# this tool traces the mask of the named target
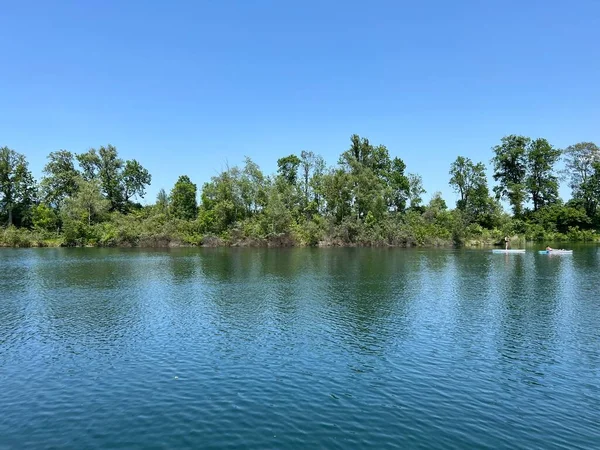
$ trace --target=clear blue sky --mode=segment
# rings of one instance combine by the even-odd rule
[[[558,148],[580,141],[600,141],[600,1],[352,1],[138,1],[4,1],[0,15],[0,143],[27,155],[34,175],[39,178],[48,152],[63,148],[75,152],[112,143],[124,158],[137,158],[154,176],[146,201],[152,201],[159,188],[170,189],[179,175],[188,174],[199,187],[227,164],[239,164],[247,154],[269,174],[275,170],[277,158],[306,149],[322,154],[331,165],[349,145],[349,136],[356,132],[404,159],[409,171],[421,174],[429,195],[438,189],[451,204],[456,198],[448,186],[448,167],[458,154],[489,163],[491,148],[506,133],[546,138]]]

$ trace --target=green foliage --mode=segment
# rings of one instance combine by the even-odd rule
[[[85,153],[76,156],[82,171],[82,176],[86,181],[99,180],[103,194],[110,203],[110,211],[126,212],[131,206],[131,199],[136,196],[143,198],[145,194],[145,187],[151,183],[151,174],[135,160],[125,161],[118,157],[117,149],[110,144],[106,147],[102,146],[98,150],[92,149]]]
[[[198,206],[196,185],[186,176],[180,176],[169,194],[161,188],[154,204],[147,207],[134,203],[134,197],[143,197],[152,176],[135,160],[123,161],[111,145],[76,156],[65,150],[51,153],[45,167],[38,201],[35,181],[29,172],[24,156],[6,148],[0,149],[0,222],[18,224],[0,229],[0,245],[21,246],[63,245],[94,246],[176,246],[185,245],[284,246],[295,245],[392,246],[493,245],[510,235],[514,243],[524,239],[536,241],[594,240],[600,223],[597,204],[600,199],[600,164],[594,144],[585,143],[567,148],[567,165],[576,172],[571,181],[575,196],[564,205],[557,195],[558,179],[553,169],[561,153],[543,139],[532,140],[521,136],[506,136],[494,150],[495,199],[490,196],[484,165],[459,156],[450,168],[450,184],[459,196],[455,209],[450,209],[439,193],[434,193],[427,204],[423,203],[424,186],[420,175],[407,173],[405,162],[382,145],[372,145],[368,139],[353,134],[349,148],[342,153],[336,166],[327,168],[323,158],[309,151],[279,159],[277,173],[267,177],[249,157],[242,167],[228,167],[203,185]],[[515,214],[512,218],[502,210],[499,199],[508,200]],[[529,199],[533,208],[525,209]]]
[[[422,200],[422,195],[426,193],[426,191],[423,187],[422,178],[419,174],[408,174],[407,178],[409,182],[408,197],[409,195],[410,208],[416,208],[420,207]]]
[[[74,162],[74,156],[71,152],[64,150],[60,150],[55,152],[51,152],[48,157],[48,162],[43,170],[45,175],[42,179],[40,184],[43,201],[57,210],[61,208],[65,200],[75,194],[77,190],[77,180],[81,176],[75,167]]]
[[[277,163],[278,167],[278,172],[279,176],[283,178],[284,181],[290,185],[296,185],[298,173],[298,168],[302,161],[295,155],[290,155],[283,158],[278,159]]]
[[[500,183],[493,189],[498,199],[507,199],[512,207],[514,215],[519,216],[523,213],[523,204],[526,198],[527,148],[531,140],[523,136],[510,135],[502,138],[500,145],[493,147],[495,155],[492,160],[494,167],[494,179]]]
[[[9,226],[14,224],[18,226],[27,226],[31,224],[30,216],[31,208],[35,201],[37,187],[29,169],[25,156],[7,147],[2,147],[0,150],[0,218]]]
[[[171,214],[176,218],[186,220],[192,220],[196,218],[198,213],[197,202],[196,198],[197,194],[197,188],[195,184],[191,182],[190,178],[184,175],[179,177],[172,190],[170,196]]]
[[[457,203],[457,207],[462,210],[468,210],[471,204],[481,202],[481,197],[487,197],[487,182],[485,172],[485,165],[482,163],[475,164],[468,158],[460,156],[452,163],[450,170],[451,177],[449,184],[459,195],[460,197]],[[475,199],[472,197],[480,197]]]
[[[127,205],[133,197],[137,196],[143,198],[145,194],[145,189],[151,182],[151,176],[147,170],[135,159],[126,161],[123,171],[121,175],[122,193],[123,200]]]
[[[588,216],[593,217],[596,213],[599,197],[594,194],[593,182],[590,184],[590,179],[596,171],[593,164],[600,162],[600,149],[596,144],[589,142],[582,142],[567,147],[564,151],[566,168],[565,173],[569,179],[572,192],[573,198],[582,200]]]
[[[540,138],[530,142],[527,149],[527,169],[526,186],[533,202],[534,212],[545,206],[553,204],[557,202],[559,197],[558,192],[558,178],[554,173],[554,167],[561,155],[561,151],[552,147],[546,139]]]
[[[45,231],[56,231],[58,227],[58,216],[52,208],[45,204],[41,203],[42,204],[35,205],[32,209],[32,222],[34,229]]]
[[[164,189],[160,189],[160,190],[157,195],[156,204],[155,206],[157,211],[158,212],[165,215],[168,214],[169,208],[169,199],[168,195]]]
[[[66,227],[68,223],[70,227],[76,222],[80,222],[90,226],[94,223],[100,222],[111,206],[109,200],[105,199],[100,191],[100,184],[97,180],[87,181],[80,179],[78,182],[78,189],[77,193],[66,201],[61,211],[62,220]]]

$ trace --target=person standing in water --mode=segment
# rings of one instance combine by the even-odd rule
[[[510,242],[510,240],[508,236],[505,236],[505,249],[508,250]]]

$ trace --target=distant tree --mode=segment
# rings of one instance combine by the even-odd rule
[[[523,206],[526,196],[526,185],[527,163],[526,155],[528,146],[531,140],[528,137],[513,135],[502,137],[501,144],[493,148],[495,155],[492,160],[494,167],[494,179],[500,184],[493,189],[498,199],[507,199],[512,207],[513,211],[516,216],[521,216],[523,211]]]
[[[594,162],[592,165],[592,173],[581,187],[581,191],[590,198],[585,203],[587,215],[592,219],[597,218],[598,211],[598,207],[600,200],[600,160]]]
[[[110,202],[102,195],[99,181],[95,180],[87,181],[79,178],[77,192],[74,196],[67,199],[62,207],[61,214],[66,222],[84,223],[89,226],[101,220],[110,207]]]
[[[14,224],[21,225],[26,225],[28,222],[30,210],[34,203],[36,195],[36,185],[28,166],[25,156],[7,147],[2,147],[0,150],[0,212],[6,219],[9,226]]]
[[[340,168],[331,171],[323,176],[322,184],[323,196],[326,206],[326,213],[334,218],[335,222],[340,223],[346,217],[350,216],[351,212],[352,192],[353,187],[351,177],[351,175],[344,170]]]
[[[422,200],[422,195],[426,193],[426,191],[423,187],[422,178],[420,175],[416,174],[408,173],[409,187],[409,199],[411,208],[416,208],[420,207]]]
[[[82,170],[84,179],[88,181],[98,179],[101,185],[102,191],[110,203],[110,210],[124,212],[129,208],[131,199],[136,195],[143,198],[146,186],[150,184],[151,177],[147,170],[136,160],[124,161],[118,157],[117,149],[110,144],[106,147],[101,147],[97,150],[91,149],[87,152],[76,156]]]
[[[322,213],[324,208],[323,195],[323,180],[327,170],[325,161],[323,157],[319,155],[316,155],[313,162],[312,174],[309,182],[310,188],[312,191],[312,197],[311,201],[314,205],[314,213]]]
[[[195,184],[191,182],[188,176],[183,175],[179,177],[172,190],[170,196],[171,212],[173,216],[181,219],[192,220],[197,217],[198,210],[196,197],[197,195],[197,188]]]
[[[51,152],[48,157],[48,162],[43,169],[44,175],[40,184],[43,201],[58,210],[61,208],[66,198],[73,196],[77,190],[77,181],[80,175],[74,164],[74,155],[70,152],[66,150],[60,150],[55,152]]]
[[[32,209],[32,223],[35,229],[47,231],[56,231],[58,227],[58,217],[55,211],[51,207],[43,203],[35,205]]]
[[[527,169],[526,186],[533,202],[534,212],[547,205],[556,203],[559,197],[558,190],[559,185],[558,178],[554,173],[554,167],[561,155],[561,151],[552,147],[546,139],[540,138],[530,142],[527,148],[526,158],[527,160]]]
[[[156,202],[156,206],[159,212],[163,214],[168,214],[169,199],[168,195],[165,190],[161,188],[158,193],[157,196]]]
[[[314,153],[309,151],[302,151],[301,154],[301,163],[300,163],[302,171],[302,189],[303,191],[305,204],[309,204],[309,192],[310,186],[309,182],[310,180],[311,170],[313,169],[315,158],[316,157]]]
[[[403,160],[397,157],[392,160],[390,173],[388,177],[388,185],[391,191],[390,208],[396,212],[402,212],[406,207],[406,202],[410,195],[410,191],[411,187],[409,178],[405,174],[406,166]]]
[[[589,142],[583,142],[569,146],[564,150],[566,170],[565,173],[569,177],[570,185],[574,198],[582,200],[586,211],[589,217],[594,216],[598,203],[598,198],[594,194],[588,179],[594,174],[594,163],[600,162],[600,150],[596,144]]]
[[[278,159],[277,163],[278,167],[278,173],[288,184],[292,185],[296,185],[297,181],[298,173],[298,169],[302,161],[295,155],[290,155],[283,158]]]
[[[451,178],[449,182],[450,186],[461,196],[457,202],[457,209],[466,210],[469,206],[469,201],[476,193],[480,193],[482,186],[487,186],[487,181],[485,171],[485,165],[482,163],[473,163],[470,158],[459,156],[452,164],[450,170]]]
[[[143,198],[145,194],[145,189],[151,182],[151,176],[148,171],[135,159],[126,161],[122,175],[122,193],[123,200],[126,204],[129,203],[132,198],[136,196]]]
[[[256,214],[264,209],[267,203],[268,191],[268,181],[258,165],[248,157],[246,157],[244,167],[241,176],[240,184],[241,195],[246,208],[246,212],[247,216]]]
[[[429,208],[434,209],[438,211],[443,211],[447,210],[447,205],[445,201],[442,197],[440,192],[435,192],[429,202],[428,207]]]

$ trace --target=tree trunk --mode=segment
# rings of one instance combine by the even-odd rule
[[[12,209],[13,209],[12,205],[9,205],[8,208],[8,226],[11,226],[13,223],[13,218]]]

